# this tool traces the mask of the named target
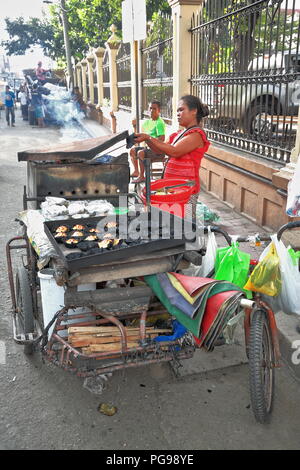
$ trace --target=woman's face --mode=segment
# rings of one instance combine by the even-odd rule
[[[197,111],[196,109],[192,109],[190,110],[187,105],[182,99],[178,103],[177,112],[177,116],[178,122],[180,126],[187,127],[191,124],[196,120]]]

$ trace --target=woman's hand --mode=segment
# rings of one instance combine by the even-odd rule
[[[136,143],[140,143],[148,140],[149,139],[149,135],[144,133],[138,133],[140,134],[135,134],[134,141]]]

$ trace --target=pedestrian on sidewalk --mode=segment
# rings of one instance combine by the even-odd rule
[[[21,107],[21,111],[23,120],[27,121],[28,119],[28,96],[24,87],[22,86],[20,89],[19,95]]]
[[[35,115],[38,125],[38,127],[42,128],[46,126],[45,125],[44,121],[45,115],[42,96],[41,89],[38,85],[37,83],[34,83],[31,94],[31,105],[34,109]]]
[[[15,113],[14,109],[15,99],[15,95],[8,85],[6,86],[5,97],[5,107],[6,115],[7,125],[10,126],[10,119],[12,127],[15,127]]]

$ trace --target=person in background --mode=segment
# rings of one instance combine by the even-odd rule
[[[24,86],[21,86],[20,89],[19,96],[21,107],[21,111],[23,120],[27,121],[28,119],[28,97]]]
[[[40,60],[36,69],[36,77],[39,82],[43,85],[46,83],[46,73],[51,71],[49,70],[43,69],[42,67],[42,63]]]
[[[72,95],[72,99],[75,103],[77,107],[78,111],[82,112],[86,115],[87,110],[87,106],[83,99],[82,95],[78,86],[75,86],[73,89]]]
[[[166,154],[169,158],[166,164],[164,174],[164,178],[182,178],[195,182],[194,200],[190,201],[193,205],[197,199],[200,189],[200,177],[199,172],[202,159],[210,144],[202,127],[203,118],[209,115],[209,110],[207,105],[203,103],[198,97],[191,95],[184,95],[178,102],[177,112],[178,124],[185,130],[171,134],[167,142],[163,142],[159,139],[145,133],[136,134],[135,141],[137,143],[146,142],[153,152]]]
[[[131,148],[130,153],[131,160],[134,167],[134,171],[131,175],[132,178],[137,177],[137,179],[132,182],[137,183],[145,181],[144,172],[144,165],[143,161],[145,157],[149,158],[153,161],[161,161],[164,157],[164,152],[156,152],[151,149],[152,148],[136,146]],[[153,100],[150,105],[149,109],[151,118],[143,122],[142,127],[142,131],[148,135],[157,139],[163,143],[165,139],[165,124],[163,120],[160,116],[160,111],[161,105],[159,101]]]
[[[10,116],[11,118],[11,123],[12,127],[15,127],[15,114],[14,107],[15,99],[15,95],[8,85],[7,85],[5,89],[5,105],[6,115],[7,125],[10,126]]]
[[[45,127],[44,119],[45,117],[45,111],[44,113],[42,94],[40,90],[40,88],[37,83],[34,83],[31,94],[31,104],[34,109],[35,114],[35,118],[36,118],[38,123],[38,127]]]

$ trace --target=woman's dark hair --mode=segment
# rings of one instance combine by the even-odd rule
[[[196,118],[198,123],[200,123],[204,117],[208,116],[209,114],[209,110],[208,106],[201,101],[197,96],[191,95],[185,95],[180,98],[180,100],[181,100],[185,103],[190,110],[196,109],[197,113]]]

